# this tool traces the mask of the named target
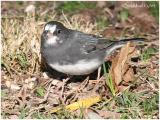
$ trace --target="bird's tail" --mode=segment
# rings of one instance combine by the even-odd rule
[[[145,40],[145,38],[133,38],[129,39],[122,39],[118,41],[113,41],[115,42],[111,41],[113,42],[111,45],[107,47],[107,52],[106,50],[107,55],[109,55],[117,49],[122,47],[123,46],[128,42],[130,41],[131,42],[144,42]]]

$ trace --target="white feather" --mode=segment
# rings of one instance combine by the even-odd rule
[[[84,59],[85,60],[80,60],[75,64],[64,65],[60,65],[59,63],[50,64],[51,67],[56,70],[60,72],[72,75],[81,75],[88,74],[92,72],[99,67],[102,63],[100,60],[96,59],[88,61]]]
[[[53,37],[49,37],[46,41],[46,45],[54,45],[52,46],[57,45],[57,43],[58,37],[56,36],[51,36]]]
[[[48,30],[52,33],[54,33],[54,31],[55,31],[57,26],[55,25],[53,25],[47,24],[44,29],[45,31]]]
[[[124,47],[124,44],[120,44],[118,45],[111,47],[113,48],[107,49],[106,53],[108,54],[106,55],[109,55],[117,49],[122,47],[123,45]]]

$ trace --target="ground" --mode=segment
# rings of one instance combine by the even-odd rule
[[[27,118],[47,119],[56,118],[93,118],[108,118],[125,119],[123,118],[145,119],[150,118],[155,119],[159,118],[159,91],[159,74],[158,70],[159,62],[159,10],[159,2],[2,2],[1,9],[2,16],[1,21],[1,40],[2,45],[1,72],[1,114],[2,118],[18,119]],[[142,37],[146,39],[145,43],[138,45],[134,45],[128,44],[121,49],[116,51],[113,55],[106,59],[106,63],[103,64],[100,76],[97,78],[98,71],[86,76],[75,76],[65,83],[64,79],[69,77],[66,75],[55,71],[46,66],[45,61],[41,60],[40,47],[40,37],[45,23],[52,20],[56,20],[62,22],[66,27],[87,33],[102,36],[111,40],[118,40],[124,38]],[[80,107],[75,107],[77,103]]]

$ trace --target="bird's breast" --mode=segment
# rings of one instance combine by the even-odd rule
[[[56,63],[49,64],[52,68],[60,72],[65,73],[71,75],[83,75],[88,74],[92,72],[98,68],[102,63],[99,59],[94,59],[90,60],[82,59],[84,60],[80,60],[73,64],[72,63],[64,65],[63,63],[63,65],[58,62]]]

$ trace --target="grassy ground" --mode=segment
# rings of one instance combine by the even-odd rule
[[[121,3],[107,2],[107,4],[94,2],[90,3],[84,2],[2,2],[2,19],[1,28],[2,48],[1,71],[2,78],[1,83],[1,102],[2,118],[9,118],[13,119],[18,118],[35,118],[39,119],[50,118],[88,118],[85,116],[91,114],[86,110],[90,110],[103,118],[118,118],[127,119],[135,118],[139,119],[150,118],[158,119],[159,109],[159,96],[158,91],[159,87],[158,80],[158,69],[159,63],[158,48],[159,50],[158,23],[155,21],[159,18],[157,10],[158,8],[157,3],[146,3],[155,5],[155,7],[150,7],[150,9],[140,9],[141,13],[146,16],[146,20],[143,19],[132,11],[132,10],[128,8],[122,9]],[[119,39],[125,37],[145,37],[149,42],[141,48],[141,53],[135,60],[139,59],[139,62],[135,62],[135,64],[131,65],[136,71],[135,75],[137,79],[124,85],[129,88],[124,91],[119,90],[114,96],[106,84],[105,79],[101,74],[101,80],[95,84],[91,78],[95,79],[96,72],[90,75],[90,79],[85,78],[74,78],[73,81],[66,84],[64,88],[62,88],[63,83],[60,76],[54,71],[56,75],[46,74],[41,68],[42,65],[40,51],[40,36],[43,30],[44,24],[51,20],[57,20],[62,22],[66,27],[92,34],[102,35],[110,39],[116,38]],[[97,94],[102,96],[102,100],[87,109],[82,109],[72,112],[65,110],[50,115],[47,111],[52,108],[58,106],[64,106],[77,101],[82,98]],[[118,10],[113,9],[114,5]],[[63,96],[60,95],[63,89]],[[28,6],[32,4],[34,6]],[[108,68],[106,68],[108,73]]]

